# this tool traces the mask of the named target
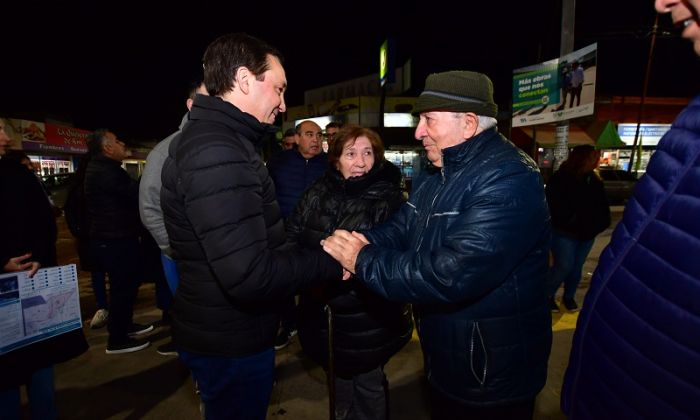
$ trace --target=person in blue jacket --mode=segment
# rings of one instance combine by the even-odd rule
[[[414,136],[422,143],[433,166],[417,179],[410,198],[387,222],[362,233],[339,230],[323,242],[324,248],[372,291],[390,300],[413,303],[431,397],[433,419],[491,418],[532,419],[535,398],[545,383],[552,336],[551,317],[546,298],[546,278],[550,237],[550,220],[541,177],[536,164],[523,152],[498,133],[496,126],[497,107],[493,100],[493,85],[487,75],[466,71],[452,71],[429,75],[413,112],[421,116]]]
[[[644,175],[640,179],[608,246],[602,253],[578,320],[562,391],[561,407],[569,419],[644,418],[700,419],[700,279],[700,138],[700,97],[695,97],[676,119],[669,131],[660,141]],[[693,41],[696,53],[700,54],[699,0],[656,0],[656,8],[659,13],[671,13],[674,23],[683,28],[683,36]]]

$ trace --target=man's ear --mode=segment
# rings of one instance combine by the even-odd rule
[[[478,126],[479,122],[478,117],[475,113],[467,112],[463,114],[463,135],[465,139],[469,139],[474,136],[475,136],[478,130]]]
[[[250,86],[249,86],[251,78],[254,77],[247,67],[241,65],[236,71],[234,78],[234,87],[237,86],[244,94],[248,94],[250,90]]]
[[[106,156],[111,156],[114,150],[113,144],[109,141],[105,141],[102,146],[103,154]]]

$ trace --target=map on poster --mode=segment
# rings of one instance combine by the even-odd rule
[[[0,355],[33,343],[77,329],[82,328],[78,288],[76,264],[40,269],[31,279],[25,271],[0,275]]]

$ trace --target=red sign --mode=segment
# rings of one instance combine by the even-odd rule
[[[76,128],[46,123],[45,125],[46,143],[52,145],[70,153],[87,153],[87,136],[92,132]]]

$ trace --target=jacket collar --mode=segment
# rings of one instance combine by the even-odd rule
[[[401,172],[397,167],[388,161],[384,161],[375,165],[368,173],[362,176],[345,179],[337,169],[331,168],[327,171],[327,176],[334,188],[345,191],[347,194],[352,196],[359,195],[368,190],[375,183],[382,181],[398,186],[401,184]]]
[[[480,133],[473,137],[457,145],[443,149],[443,164],[442,173],[444,177],[448,177],[455,171],[468,164],[485,146],[493,137],[498,135],[497,129],[494,127]]]
[[[234,130],[258,146],[266,134],[270,134],[278,131],[275,127],[269,124],[260,123],[256,118],[249,114],[242,111],[234,105],[225,101],[219,97],[214,97],[203,95],[197,95],[194,100],[189,116],[189,120],[206,120],[220,123]]]

